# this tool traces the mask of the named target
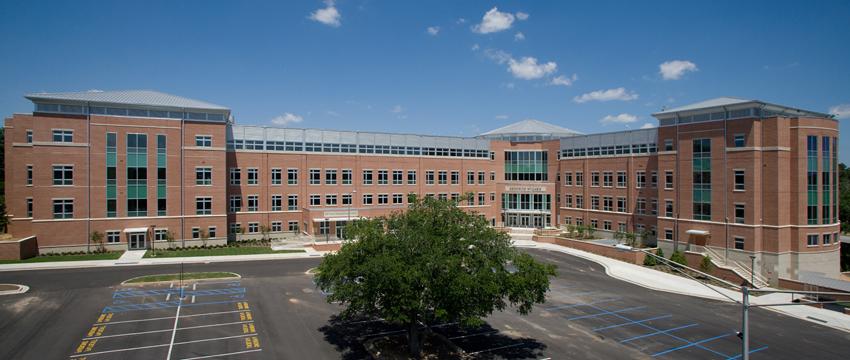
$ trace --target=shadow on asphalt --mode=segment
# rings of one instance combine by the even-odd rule
[[[544,357],[543,352],[548,346],[532,338],[516,338],[503,334],[488,324],[477,327],[465,327],[449,324],[434,324],[430,329],[450,340],[473,358],[478,359],[538,359]],[[360,319],[343,319],[335,315],[328,320],[327,324],[318,329],[323,334],[326,341],[334,346],[343,359],[350,360],[371,358],[363,344],[366,340],[376,337],[398,335],[404,336],[406,332],[402,327],[378,320]]]

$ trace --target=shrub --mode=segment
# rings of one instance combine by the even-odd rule
[[[687,266],[687,261],[683,253],[682,253],[678,251],[674,251],[670,258],[671,261],[677,264]]]
[[[705,273],[709,273],[714,269],[714,265],[711,259],[708,255],[704,255],[702,258],[700,265],[700,270]]]
[[[643,265],[648,266],[653,266],[657,265],[657,261],[655,257],[649,254],[653,253],[650,251],[648,251],[647,254],[644,259],[643,264]]]
[[[666,257],[665,256],[665,255],[662,249],[659,247],[657,250],[656,255],[662,258]]]

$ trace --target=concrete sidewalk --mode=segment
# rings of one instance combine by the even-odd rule
[[[742,296],[740,292],[705,284],[683,277],[624,262],[614,259],[559,245],[525,240],[514,240],[514,246],[551,250],[583,258],[597,263],[604,267],[609,276],[640,286],[654,290],[729,302],[741,302]],[[805,305],[795,305],[791,306],[776,306],[764,308],[789,316],[844,331],[850,332],[850,316],[836,311],[821,309]],[[791,295],[776,293],[750,297],[751,304],[760,305],[790,303]]]
[[[137,254],[133,254],[114,260],[61,261],[51,262],[11,264],[0,264],[0,271],[11,271],[79,268],[125,266],[166,265],[164,264],[229,262],[244,261],[269,260],[322,257],[326,252],[317,251],[310,247],[305,247],[303,253],[264,254],[242,255],[205,256],[185,257],[151,258],[142,258]]]

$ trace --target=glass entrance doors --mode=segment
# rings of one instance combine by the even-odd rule
[[[128,248],[131,250],[141,250],[146,249],[146,233],[139,232],[141,233],[128,233]]]
[[[504,226],[508,227],[531,228],[542,228],[551,226],[551,215],[546,213],[529,214],[527,213],[513,213],[507,212],[503,214],[503,220]]]

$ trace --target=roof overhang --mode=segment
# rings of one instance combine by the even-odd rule
[[[125,233],[137,233],[146,232],[148,231],[148,227],[135,227],[131,228],[126,228],[122,231]]]
[[[692,229],[686,231],[686,234],[691,235],[696,235],[705,236],[710,235],[709,231],[703,230]]]

